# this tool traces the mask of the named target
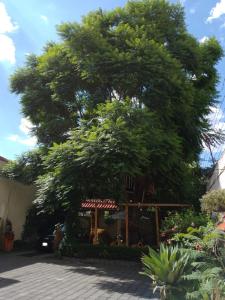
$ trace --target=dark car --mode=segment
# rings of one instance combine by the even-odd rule
[[[44,237],[39,239],[38,245],[38,249],[42,251],[51,252],[55,251],[54,250],[53,248],[54,240],[54,235],[46,235],[48,236],[44,236]]]

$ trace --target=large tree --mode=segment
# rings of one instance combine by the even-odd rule
[[[124,201],[123,197],[124,185],[124,176],[129,175],[135,177],[144,174],[155,179],[155,175],[159,174],[163,174],[164,170],[172,172],[178,176],[183,178],[182,172],[185,171],[185,164],[180,157],[181,149],[180,143],[176,136],[168,136],[166,132],[160,128],[160,125],[156,117],[148,109],[138,108],[129,100],[122,102],[115,101],[99,105],[95,113],[96,117],[89,121],[83,122],[78,129],[73,130],[68,141],[59,145],[57,144],[52,147],[43,161],[46,171],[38,180],[38,202],[44,207],[50,201],[49,209],[52,205],[56,210],[60,206],[71,210],[71,202],[75,205],[79,205],[79,200],[89,198],[104,198],[112,197],[118,200]],[[72,202],[67,200],[72,198]]]
[[[33,131],[41,145],[47,148],[53,146],[43,161],[42,177],[39,178],[39,186],[42,187],[39,199],[50,199],[51,191],[55,193],[55,186],[62,187],[58,192],[59,198],[71,194],[71,200],[78,191],[76,187],[83,182],[80,191],[90,185],[82,181],[88,169],[94,175],[93,184],[95,188],[85,194],[107,194],[102,178],[109,182],[121,174],[135,175],[137,169],[139,174],[147,173],[157,185],[158,197],[185,198],[193,185],[193,162],[197,161],[202,145],[201,136],[211,129],[206,118],[211,106],[215,104],[217,95],[216,88],[217,79],[216,64],[222,55],[222,49],[214,37],[201,44],[188,32],[184,20],[184,12],[181,4],[172,4],[164,0],[143,0],[141,1],[129,1],[124,7],[105,12],[100,9],[87,15],[80,23],[66,23],[58,26],[58,32],[62,39],[61,43],[48,43],[41,56],[31,55],[27,60],[26,65],[15,72],[11,79],[11,90],[21,96],[21,104],[24,115],[30,119],[34,125]],[[123,104],[126,112],[124,127],[118,127],[115,135],[113,124],[120,121],[118,110],[122,116],[124,111]],[[76,161],[71,168],[63,165],[72,153],[76,156],[71,161]],[[130,113],[131,108],[144,120],[134,122]],[[112,117],[112,131],[105,122],[108,117]],[[84,161],[92,167],[81,168]],[[116,101],[123,106],[109,105]],[[143,123],[146,131],[143,137]],[[93,119],[98,125],[93,126]],[[69,175],[71,181],[67,186]],[[81,130],[85,139],[80,136]],[[118,170],[114,169],[117,162]],[[119,151],[115,145],[120,145]],[[131,106],[126,105],[127,100]],[[127,149],[123,147],[127,143]],[[141,135],[136,134],[140,131]]]

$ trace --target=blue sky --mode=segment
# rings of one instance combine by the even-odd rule
[[[25,151],[32,149],[35,144],[35,137],[31,137],[29,133],[31,125],[28,120],[24,119],[22,115],[18,97],[10,93],[9,88],[9,78],[16,68],[23,65],[26,57],[30,53],[40,54],[45,43],[49,41],[58,39],[55,29],[56,25],[62,22],[71,21],[79,21],[81,17],[91,10],[99,8],[110,9],[118,6],[122,6],[128,1],[122,0],[86,0],[84,1],[72,0],[0,0],[0,155],[10,159],[14,159],[18,155]],[[196,38],[202,41],[211,36],[215,36],[220,42],[225,50],[225,0],[183,0],[186,14],[186,21],[188,29]],[[217,127],[225,129],[224,102],[225,89],[223,83],[225,76],[225,58],[218,65],[218,70],[221,76],[221,82],[218,86],[221,95],[220,98],[222,104],[213,110],[214,115],[210,116]],[[222,147],[215,150],[217,158],[223,149]],[[207,159],[208,152],[203,153],[203,159]],[[171,0],[174,3],[179,1]]]

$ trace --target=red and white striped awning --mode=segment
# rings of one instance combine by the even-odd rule
[[[115,200],[109,199],[88,199],[84,201],[82,201],[81,206],[81,208],[88,209],[93,209],[97,208],[98,209],[113,210],[118,209],[118,205],[116,204]]]

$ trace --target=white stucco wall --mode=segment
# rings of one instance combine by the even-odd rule
[[[27,186],[15,181],[12,181],[4,178],[0,178],[0,219],[1,217],[0,224],[1,228],[0,229],[0,234],[3,230],[3,228],[6,218],[7,218],[12,222],[13,230],[15,234],[15,240],[21,239],[21,235],[22,233],[26,215],[28,208],[30,207],[35,196],[35,190],[33,186]]]
[[[225,189],[225,152],[224,152],[220,159],[215,166],[214,169],[213,173],[209,180],[207,185],[207,189],[208,191],[221,189]]]

